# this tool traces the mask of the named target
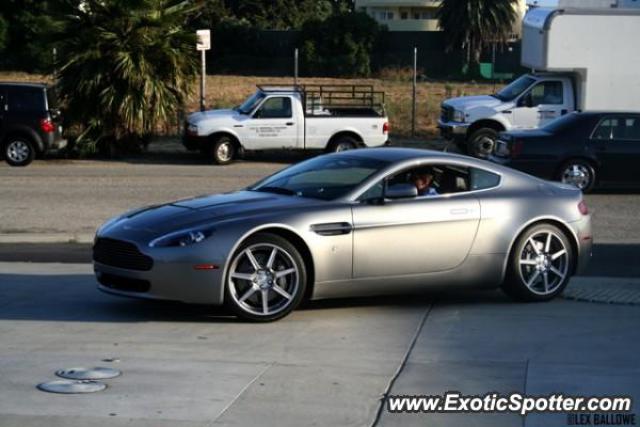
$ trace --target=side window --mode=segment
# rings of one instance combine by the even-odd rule
[[[613,139],[618,140],[640,140],[640,119],[636,117],[622,117],[618,119],[615,119],[616,125],[612,127],[612,135]]]
[[[481,169],[471,168],[470,173],[470,186],[471,190],[479,190],[492,188],[498,186],[500,182],[500,176],[491,172]]]
[[[611,139],[613,128],[618,126],[618,119],[605,119],[600,122],[596,128],[593,134],[593,139],[603,140],[607,140]]]
[[[44,90],[35,88],[8,88],[8,111],[13,112],[24,113],[41,112],[45,111]]]
[[[271,97],[264,102],[260,108],[256,113],[254,117],[257,118],[292,118],[292,110],[291,99],[288,97]]]
[[[449,194],[465,192],[470,190],[470,173],[469,168],[455,165],[439,164],[415,167],[401,172],[391,177],[387,178],[387,187],[399,184],[410,184],[415,186],[418,193],[418,197],[430,197]]]
[[[554,105],[563,104],[563,86],[561,81],[545,81],[534,86],[529,95],[531,99],[531,106],[546,105]]]

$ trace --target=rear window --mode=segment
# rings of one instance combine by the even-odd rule
[[[40,88],[22,87],[24,88],[8,88],[7,91],[8,98],[7,103],[9,112],[27,113],[36,112],[42,112],[46,111],[46,105],[44,96],[45,92],[44,89]]]

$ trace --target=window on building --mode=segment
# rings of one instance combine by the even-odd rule
[[[400,18],[403,20],[407,20],[408,18],[408,13],[406,12],[401,12],[400,14]]]

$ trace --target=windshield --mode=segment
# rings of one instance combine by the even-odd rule
[[[514,81],[499,91],[494,96],[502,101],[512,101],[520,95],[536,81],[535,79],[529,76],[524,75]]]
[[[238,107],[238,111],[244,114],[248,114],[264,99],[266,95],[261,91],[257,91],[251,96],[242,104]]]
[[[347,194],[362,184],[370,177],[390,164],[388,161],[355,157],[330,155],[317,157],[292,166],[269,177],[249,188],[249,190],[328,200],[334,200]]]

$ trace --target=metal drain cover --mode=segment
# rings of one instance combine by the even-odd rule
[[[55,380],[36,385],[38,389],[43,391],[52,393],[71,394],[91,393],[101,391],[107,388],[107,385],[98,381],[76,380]]]
[[[56,375],[63,378],[75,380],[98,380],[114,378],[121,375],[121,371],[112,368],[102,367],[95,367],[91,368],[81,367],[74,367],[76,368],[62,369],[55,372]]]

